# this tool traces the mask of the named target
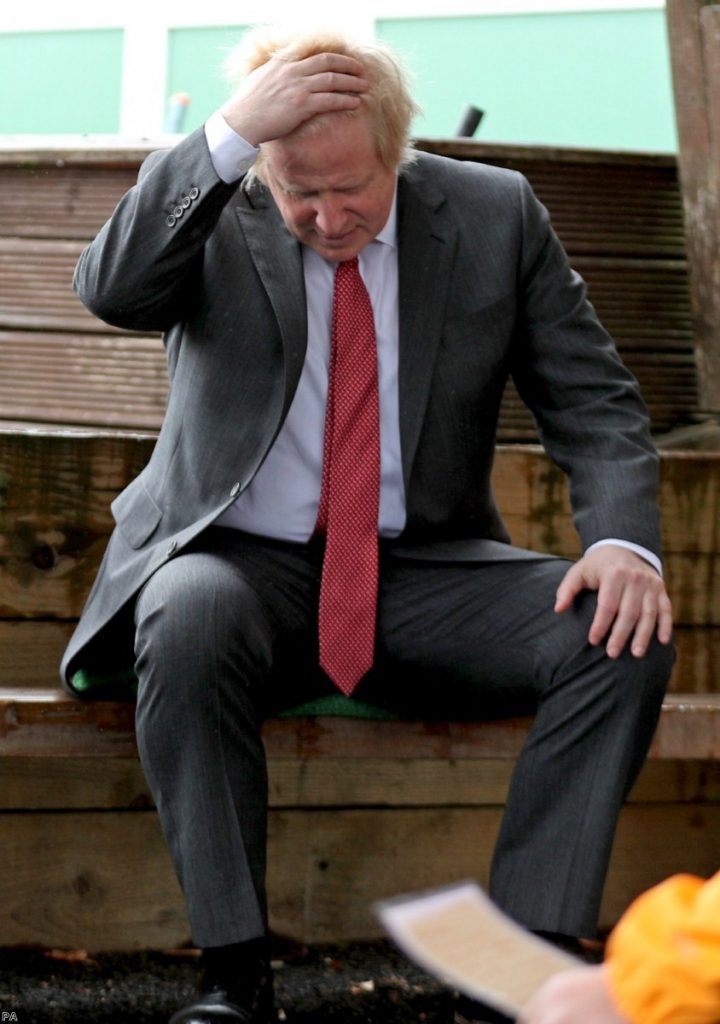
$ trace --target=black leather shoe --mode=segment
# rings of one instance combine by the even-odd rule
[[[275,1021],[272,974],[269,967],[263,967],[256,984],[248,989],[248,985],[238,986],[221,979],[205,977],[201,983],[198,999],[192,1004],[178,1011],[171,1019],[169,1024],[271,1024]]]

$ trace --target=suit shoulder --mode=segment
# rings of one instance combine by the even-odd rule
[[[411,179],[416,177],[442,189],[466,189],[469,185],[508,194],[517,194],[518,190],[529,186],[525,177],[520,171],[470,160],[464,160],[427,153],[417,152],[415,161],[405,172]]]

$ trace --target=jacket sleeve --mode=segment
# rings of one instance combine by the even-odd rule
[[[181,320],[195,297],[201,281],[204,247],[226,205],[237,192],[237,184],[228,185],[219,179],[212,164],[203,129],[201,127],[172,149],[151,154],[141,168],[138,182],[122,199],[114,212],[93,241],[82,253],[75,272],[74,285],[76,292],[89,311],[108,323],[131,330],[162,331]]]
[[[690,875],[678,875],[645,893],[630,907],[612,934],[608,947],[607,968],[611,991],[620,1010],[634,1024],[716,1024],[720,1019],[720,872],[707,882]]]
[[[661,548],[659,511],[657,506],[658,458],[650,437],[648,415],[636,381],[622,362],[612,340],[601,324],[587,296],[585,283],[571,267],[544,208],[523,179],[521,194],[523,237],[518,272],[518,320],[511,373],[520,394],[534,415],[543,447],[568,477],[575,525],[584,548],[612,536],[636,543],[660,556]]]

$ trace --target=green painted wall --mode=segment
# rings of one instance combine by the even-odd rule
[[[123,36],[122,30],[84,30],[80,31],[0,33],[0,133],[115,133],[119,128],[121,71]]]
[[[677,149],[669,53],[663,10],[649,10],[465,17],[381,19],[377,24],[377,34],[404,55],[416,78],[416,95],[425,113],[414,127],[418,135],[453,135],[467,105],[472,103],[487,112],[475,138],[493,141],[657,150]]]
[[[229,87],[224,77],[223,64],[228,51],[238,43],[247,26],[234,26],[174,29],[169,32],[168,48],[168,74],[167,97],[178,92],[189,93],[191,101],[182,126],[182,131],[190,131],[202,124],[212,112],[226,100],[229,94]]]
[[[493,141],[657,150],[677,149],[669,57],[664,10],[650,10],[425,18],[380,19],[377,33],[403,53],[416,76],[416,94],[425,112],[414,128],[419,135],[452,135],[468,102],[487,111],[476,138]],[[119,30],[0,33],[0,133],[116,132],[119,128],[123,33]],[[188,92],[192,100],[182,126],[188,132],[202,123],[229,95],[222,68],[226,53],[242,37],[244,25],[217,27],[176,29],[169,31],[167,93]]]

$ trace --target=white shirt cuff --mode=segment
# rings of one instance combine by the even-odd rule
[[[586,554],[598,547],[609,545],[614,545],[619,546],[634,552],[650,564],[658,573],[662,578],[663,574],[662,564],[657,555],[641,546],[632,542],[613,538],[598,540],[588,548],[585,553]]]
[[[227,123],[218,109],[209,117],[204,126],[205,135],[214,169],[222,181],[228,184],[233,184],[246,174],[253,165],[259,151],[234,131]]]

